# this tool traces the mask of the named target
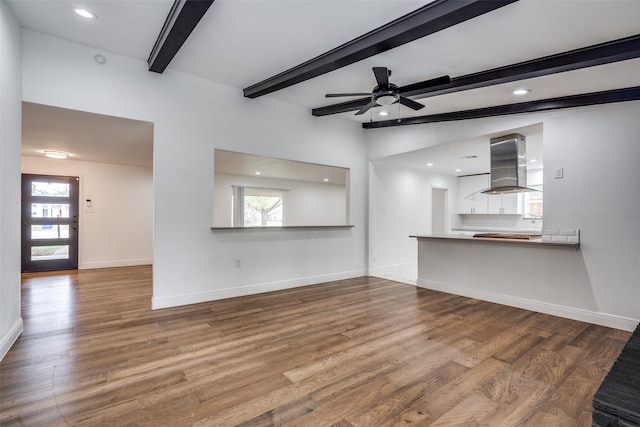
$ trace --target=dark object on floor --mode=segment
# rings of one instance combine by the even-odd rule
[[[631,337],[594,396],[593,401],[593,427],[635,427],[640,426],[640,324]]]

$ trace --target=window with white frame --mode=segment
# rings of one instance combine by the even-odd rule
[[[284,226],[284,194],[286,190],[281,189],[259,188],[235,186],[233,194],[234,222],[234,227],[263,227]]]
[[[524,195],[524,217],[532,218],[539,217],[541,218],[543,215],[543,185],[530,185],[529,187],[539,191],[525,192]]]

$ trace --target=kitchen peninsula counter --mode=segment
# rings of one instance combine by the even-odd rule
[[[503,244],[542,246],[572,248],[579,249],[579,243],[555,242],[543,241],[541,235],[530,235],[529,239],[523,238],[497,237],[474,237],[470,235],[456,234],[430,234],[428,235],[413,235],[408,237],[420,239],[429,239],[447,241],[447,240],[473,243],[477,242]],[[521,234],[526,235],[526,233]]]
[[[417,261],[418,271],[416,284],[420,287],[578,320],[601,324],[612,321],[609,317],[598,312],[598,306],[591,288],[591,278],[584,259],[585,253],[579,249],[579,232],[575,229],[578,242],[562,241],[570,230],[550,230],[550,234],[536,235],[528,239],[490,238],[451,234],[430,234],[410,236],[417,240]]]

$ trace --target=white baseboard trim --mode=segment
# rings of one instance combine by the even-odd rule
[[[383,266],[375,267],[369,269],[369,275],[375,277],[391,280],[416,286],[417,276],[417,262],[413,263],[407,263]]]
[[[481,290],[418,278],[417,282],[417,286],[424,288],[500,304],[534,311],[542,313],[617,329],[628,331],[634,331],[640,320],[605,313],[601,313],[570,307],[528,299]]]
[[[203,292],[159,298],[152,297],[152,309],[159,309],[211,301],[268,292],[293,288],[328,282],[366,276],[366,270],[354,270],[351,271],[314,276],[300,278],[275,282],[255,284],[231,288],[219,289]]]
[[[2,360],[23,331],[23,319],[19,318],[12,326],[7,333],[3,336],[0,341],[0,361]]]
[[[86,269],[109,268],[114,267],[136,266],[138,265],[149,265],[153,263],[153,258],[145,258],[141,259],[137,259],[117,260],[107,261],[87,262],[83,262],[79,264],[79,270]]]

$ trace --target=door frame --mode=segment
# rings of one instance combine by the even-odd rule
[[[432,186],[430,188],[430,193],[431,207],[430,211],[431,215],[430,222],[431,233],[441,233],[446,234],[450,232],[449,209],[449,188]],[[438,230],[434,230],[434,218],[442,214],[442,231]],[[442,195],[442,205],[434,202],[437,193]]]

